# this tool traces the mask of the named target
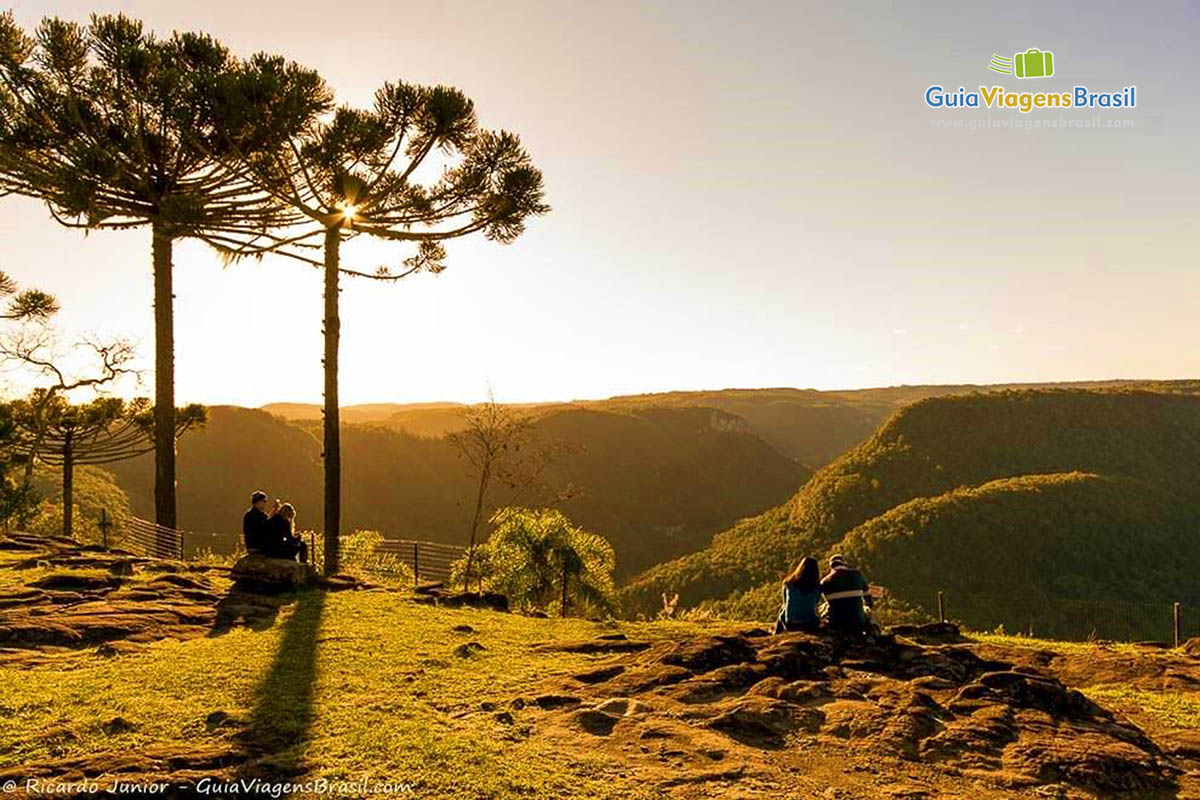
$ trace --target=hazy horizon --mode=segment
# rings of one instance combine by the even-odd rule
[[[876,386],[842,387],[824,388],[793,386],[740,386],[691,388],[586,397],[575,397],[558,400],[549,400],[534,398],[496,399],[504,404],[523,405],[589,403],[633,397],[675,394],[703,394],[727,392],[766,391],[814,391],[826,393],[879,391],[883,390],[945,386],[975,386],[981,388],[997,386],[1038,386],[1050,384],[1074,385],[1157,382],[1174,382],[1200,380],[1192,377],[1154,378],[1138,378],[1117,377],[1072,381],[1044,381],[1022,382],[913,384],[896,384]],[[341,404],[341,408],[380,406],[406,406],[411,407],[453,405],[469,405],[480,401],[439,400],[435,399],[395,401],[381,399],[367,400]],[[258,405],[241,407],[262,409],[271,406],[291,405],[321,407],[321,402],[283,399],[267,401]]]
[[[546,178],[550,211],[510,247],[465,240],[449,245],[449,271],[389,286],[348,280],[343,291],[342,404],[480,401],[490,385],[502,402],[550,402],[728,386],[851,389],[901,385],[1106,381],[1119,374],[1152,380],[1200,374],[1197,255],[1192,231],[1200,211],[1193,135],[1200,110],[1187,67],[1200,16],[1195,5],[1011,4],[985,10],[948,3],[892,5],[662,3],[362,4],[330,29],[328,9],[271,1],[255,7],[273,25],[248,26],[242,2],[59,1],[12,4],[18,23],[32,28],[45,13],[83,21],[89,11],[125,11],[159,32],[204,29],[243,55],[275,51],[321,71],[345,103],[363,104],[385,79],[455,85],[475,101],[482,124],[518,132]],[[224,267],[202,244],[183,241],[175,250],[177,399],[252,407],[274,402],[321,402],[320,273],[273,257]],[[59,227],[38,202],[0,198],[1,268],[21,282],[59,295],[65,331],[125,333],[139,341],[143,364],[152,366],[153,345],[148,231],[83,233]],[[1127,127],[1082,129],[940,128],[922,96],[930,84],[1021,89],[1138,86],[1138,107],[1104,114]],[[1054,50],[1058,71],[1045,87],[987,71],[988,58],[1030,47]],[[392,264],[408,253],[357,241],[346,248],[346,261]],[[958,117],[1003,123],[1015,114],[980,109]]]

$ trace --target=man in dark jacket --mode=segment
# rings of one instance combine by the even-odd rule
[[[267,525],[268,515],[265,510],[267,502],[267,495],[260,491],[254,491],[251,498],[252,502],[251,508],[246,511],[243,517],[243,533],[246,552],[262,552],[267,549],[267,538],[269,534]]]
[[[828,604],[828,622],[830,628],[858,633],[865,633],[870,631],[870,620],[866,611],[872,602],[868,584],[861,572],[848,566],[843,556],[839,554],[830,558],[830,571],[821,582],[821,590]]]

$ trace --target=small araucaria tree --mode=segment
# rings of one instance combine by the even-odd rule
[[[73,482],[75,466],[113,463],[147,453],[154,449],[155,419],[150,400],[142,397],[129,402],[114,397],[98,396],[88,403],[73,404],[68,397],[81,392],[96,395],[140,374],[133,366],[136,354],[131,344],[121,339],[104,342],[89,338],[72,344],[70,357],[57,352],[55,333],[48,325],[23,325],[0,336],[0,366],[15,367],[33,375],[39,386],[25,399],[7,403],[13,433],[7,447],[26,470],[21,490],[28,494],[32,486],[34,466],[39,463],[62,468],[63,534],[69,537],[73,534]],[[176,410],[174,438],[206,421],[208,411],[201,405],[191,405]]]
[[[225,114],[215,127],[232,133],[231,149],[241,153],[243,173],[281,204],[304,216],[312,238],[321,237],[320,254],[307,254],[304,231],[288,238],[295,244],[286,254],[324,269],[324,504],[325,572],[338,571],[338,536],[340,527],[339,280],[342,274],[382,281],[396,281],[420,271],[440,272],[446,255],[443,242],[475,234],[506,244],[519,237],[529,216],[546,213],[541,176],[515,134],[480,130],[472,102],[455,88],[386,83],[376,94],[373,109],[321,109],[304,101],[318,95],[314,73],[298,99],[296,68],[280,60],[260,59],[248,65],[219,105]],[[343,241],[359,234],[410,245],[409,253],[395,268],[357,269],[342,265],[340,249]],[[294,134],[297,109],[313,111],[301,134]],[[280,146],[265,154],[241,142],[277,141]],[[422,182],[417,176],[432,171],[435,177]],[[264,109],[264,113],[245,114],[246,108]]]
[[[119,398],[102,397],[83,404],[72,404],[60,395],[41,392],[16,403],[16,420],[29,442],[36,442],[36,450],[28,454],[30,459],[61,469],[63,536],[73,536],[74,471],[77,466],[110,464],[150,452],[154,446],[154,419],[151,403],[146,397],[127,402]],[[176,437],[206,421],[207,415],[204,406],[191,405],[176,410]]]
[[[54,315],[59,309],[56,299],[45,292],[35,289],[18,290],[17,283],[8,275],[0,270],[0,298],[8,298],[8,306],[0,311],[0,320],[9,321],[43,321]]]
[[[220,145],[227,139],[213,129],[213,99],[237,63],[225,48],[207,35],[180,32],[162,40],[143,30],[142,24],[125,16],[94,16],[86,26],[47,17],[31,37],[17,26],[11,13],[0,14],[0,194],[19,194],[43,200],[57,222],[84,230],[149,228],[154,281],[155,345],[155,514],[158,525],[176,527],[174,348],[172,248],[179,238],[199,238],[229,256],[259,253],[276,245],[267,231],[288,221],[280,206],[231,166]],[[242,152],[253,152],[265,144],[242,137]],[[285,113],[276,112],[274,125],[286,127]]]

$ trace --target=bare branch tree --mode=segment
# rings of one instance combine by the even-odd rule
[[[467,560],[464,571],[464,590],[470,578],[478,544],[478,533],[481,522],[485,520],[489,493],[498,483],[511,491],[511,502],[517,502],[521,497],[545,488],[543,476],[547,468],[563,454],[567,446],[558,442],[544,443],[536,436],[533,418],[514,407],[497,403],[490,388],[487,401],[467,408],[464,414],[465,428],[448,435],[448,439],[468,462],[476,480],[474,507],[469,530]],[[567,498],[571,490],[568,486],[567,492],[554,499],[542,498],[545,504]]]

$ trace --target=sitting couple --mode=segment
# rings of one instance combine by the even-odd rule
[[[804,558],[795,569],[783,582],[783,603],[775,628],[775,633],[798,631],[816,631],[821,625],[821,616],[818,606],[823,596],[827,606],[826,625],[832,629],[862,634],[871,632],[871,623],[867,610],[872,604],[871,589],[860,571],[849,567],[842,555],[833,555],[830,560],[830,571],[822,580],[817,560],[810,556]]]
[[[251,497],[251,508],[245,512],[243,519],[243,533],[246,550],[250,553],[260,553],[268,557],[307,562],[308,558],[306,543],[294,533],[295,508],[289,503],[281,503],[278,499],[270,500],[264,492],[254,491]]]

